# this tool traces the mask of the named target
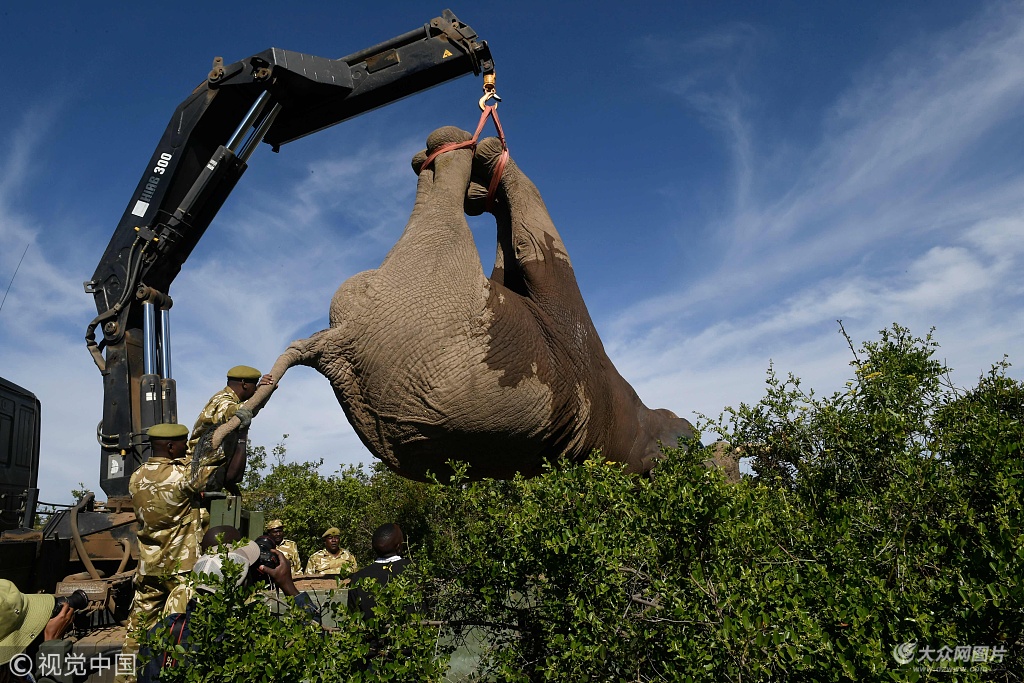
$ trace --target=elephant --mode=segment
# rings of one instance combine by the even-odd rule
[[[339,404],[365,446],[397,474],[418,481],[447,471],[447,461],[464,461],[471,479],[538,475],[547,461],[584,461],[597,449],[604,460],[620,463],[631,473],[648,473],[662,456],[661,446],[673,447],[694,435],[693,425],[666,409],[649,410],[608,358],[583,299],[567,250],[535,185],[511,159],[504,166],[489,210],[497,225],[497,255],[490,278],[485,275],[466,217],[485,212],[485,197],[504,145],[490,137],[473,146],[443,153],[424,167],[424,159],[444,145],[470,140],[469,133],[454,127],[443,127],[429,135],[426,149],[412,158],[418,181],[414,208],[404,232],[377,269],[358,273],[341,284],[330,304],[330,327],[290,345],[271,371],[276,381],[294,364],[313,367],[330,381]],[[258,402],[271,392],[261,390],[253,400]]]

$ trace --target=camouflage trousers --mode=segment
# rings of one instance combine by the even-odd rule
[[[134,583],[135,592],[132,605],[131,624],[134,629],[150,630],[166,614],[186,612],[188,597],[187,593],[178,587],[184,585],[189,573],[183,572],[177,574],[157,576],[136,575]]]
[[[134,593],[125,644],[122,650],[123,654],[138,654],[139,646],[133,634],[139,629],[147,631],[157,624],[164,615],[174,613],[185,613],[189,596],[188,591],[183,590],[188,572],[163,576],[149,576],[137,574],[134,581]],[[130,683],[134,677],[118,676],[116,680],[120,683]]]

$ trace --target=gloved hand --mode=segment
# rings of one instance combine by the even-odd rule
[[[239,407],[235,413],[235,417],[238,417],[241,423],[239,429],[244,430],[250,426],[254,414],[252,411],[244,407]]]

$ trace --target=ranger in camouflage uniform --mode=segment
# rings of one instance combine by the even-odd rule
[[[198,557],[202,529],[197,498],[206,486],[210,474],[221,467],[226,467],[226,481],[240,481],[245,468],[245,447],[248,423],[243,421],[235,448],[225,466],[224,449],[208,450],[192,463],[186,459],[188,429],[184,425],[172,424],[155,425],[148,430],[152,451],[149,459],[134,472],[130,480],[129,489],[139,526],[138,537],[140,557],[134,582],[135,594],[133,599],[129,633],[123,652],[130,653],[138,649],[131,632],[139,628],[148,629],[155,624],[165,606],[170,612],[184,611],[186,605],[165,605],[172,591],[192,569]]]
[[[122,653],[135,654],[139,649],[133,633],[140,629],[147,630],[157,622],[165,605],[172,611],[183,611],[186,605],[167,605],[169,595],[183,596],[183,592],[174,590],[191,570],[198,556],[201,531],[199,508],[193,503],[206,484],[209,474],[222,464],[217,458],[223,456],[223,449],[213,452],[193,466],[186,459],[188,428],[178,424],[160,424],[152,427],[147,431],[152,449],[150,457],[131,476],[129,488],[138,523],[139,563],[134,581],[134,593],[128,630]],[[245,470],[245,447],[235,451],[230,464],[234,475]],[[134,676],[118,676],[118,681],[132,681]]]
[[[196,421],[187,444],[187,456],[194,467],[207,467],[203,477],[207,480],[206,490],[217,491],[227,488],[237,496],[237,481],[227,481],[225,470],[218,467],[227,458],[222,454],[235,452],[240,441],[244,450],[247,438],[239,431],[228,435],[221,447],[221,453],[216,459],[203,453],[209,446],[209,441],[218,427],[225,423],[237,414],[246,428],[255,413],[243,408],[244,402],[253,396],[258,386],[274,384],[271,375],[262,375],[258,369],[248,366],[238,365],[227,371],[227,386],[212,396],[204,407]],[[209,528],[209,511],[204,507],[199,511],[202,534]],[[199,460],[213,459],[217,464],[210,466],[201,465]]]
[[[197,559],[200,536],[198,511],[193,505],[194,498],[206,485],[204,476],[209,466],[220,464],[210,460],[204,461],[201,468],[192,468],[185,460],[187,428],[182,425],[162,424],[150,428],[148,432],[152,448],[152,455],[131,477],[129,487],[140,528],[138,534],[140,557],[135,580],[135,598],[133,602],[133,621],[141,621],[148,628],[155,621],[170,591],[192,567]]]
[[[279,519],[273,519],[265,525],[265,532],[267,536],[274,540],[277,545],[277,549],[288,558],[291,568],[292,576],[302,573],[302,566],[299,551],[294,541],[284,538],[284,527],[283,522]]]
[[[326,548],[315,553],[310,557],[306,567],[306,574],[339,575],[344,570],[348,573],[355,572],[358,568],[356,559],[349,551],[340,547],[340,529],[333,527],[326,530],[322,536]]]
[[[187,446],[187,457],[195,459],[196,451],[204,437],[211,437],[216,428],[231,419],[247,400],[253,396],[258,386],[273,384],[272,376],[268,374],[261,377],[260,371],[253,367],[240,365],[230,369],[227,374],[227,386],[210,398],[198,417],[192,430]],[[222,446],[224,452],[233,452],[233,443],[235,435],[231,435]],[[239,415],[244,423],[251,419],[254,413]]]

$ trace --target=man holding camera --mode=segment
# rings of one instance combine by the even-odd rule
[[[197,578],[196,592],[181,613],[171,614],[150,629],[151,635],[162,627],[169,629],[173,642],[187,651],[192,650],[190,620],[203,596],[218,592],[225,575],[224,570],[225,560],[242,566],[236,585],[251,584],[263,577],[268,578],[282,593],[295,599],[296,605],[305,609],[313,621],[320,623],[320,615],[307,594],[298,591],[292,579],[292,569],[287,557],[269,543],[257,543],[258,539],[226,552],[226,560],[222,554],[204,555],[194,564],[193,575]],[[140,656],[145,665],[138,678],[138,683],[147,683],[158,680],[162,667],[173,664],[168,655],[154,656],[145,648]],[[215,577],[221,581],[208,580]],[[204,582],[198,583],[201,578]]]
[[[62,636],[71,624],[75,613],[74,604],[84,599],[86,606],[89,600],[79,591],[69,599],[46,594],[22,594],[10,580],[0,579],[0,681],[34,680],[38,683],[66,679],[58,674],[56,679],[47,677],[34,679],[25,677],[32,669],[39,670],[37,662],[48,656],[57,655],[62,662],[71,652],[71,642],[62,640]]]

